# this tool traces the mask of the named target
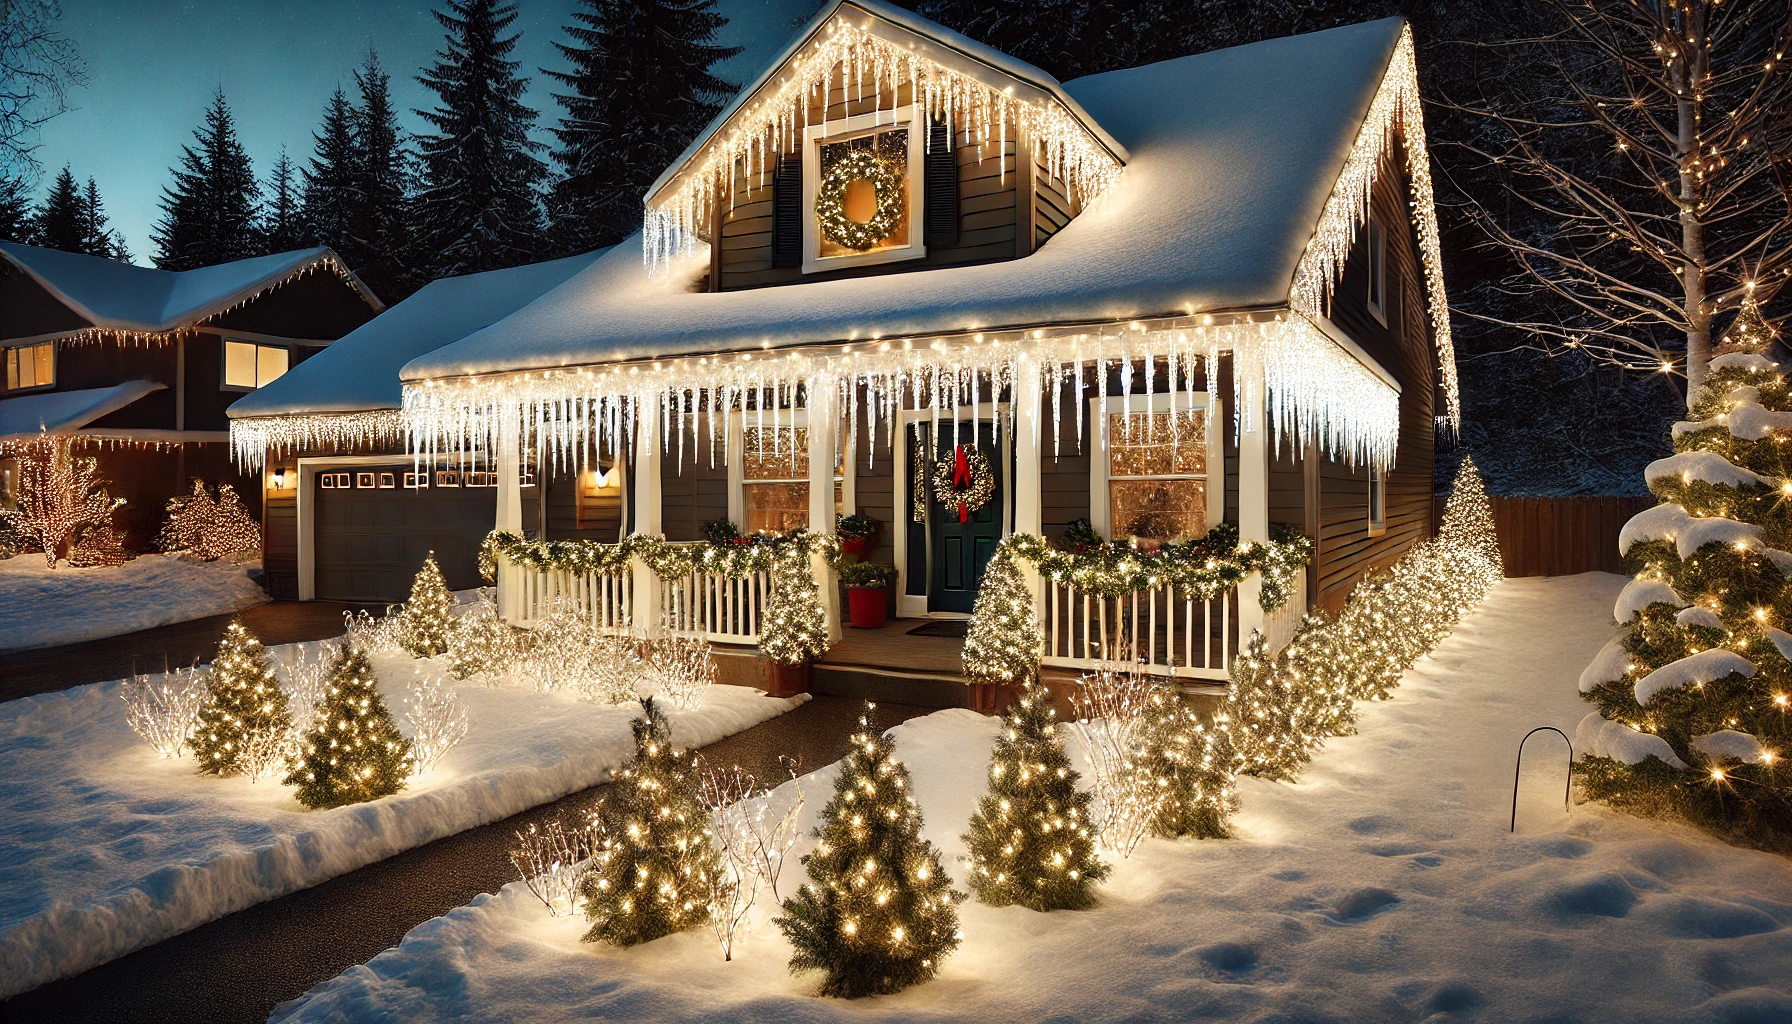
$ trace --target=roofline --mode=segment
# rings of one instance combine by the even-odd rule
[[[60,302],[87,320],[91,326],[63,333],[62,337],[94,330],[147,334],[169,333],[197,326],[319,266],[331,266],[378,314],[386,309],[385,303],[328,247],[321,247],[317,255],[278,274],[271,274],[232,292],[221,300],[203,307],[198,315],[173,323],[164,322],[153,329],[118,325],[109,318],[102,317],[69,295],[31,267],[0,247],[0,252],[10,263],[24,272]],[[135,269],[165,273],[184,274],[190,271],[166,271],[129,264],[120,264]]]
[[[975,76],[1000,75],[1003,83],[984,82],[996,88],[1016,80],[1037,90],[1063,107],[1123,167],[1130,159],[1130,153],[1072,98],[1054,77],[1015,58],[1015,63],[1035,73],[1000,67],[953,44],[952,39],[940,37],[941,32],[968,38],[900,8],[873,11],[860,0],[829,0],[753,82],[745,86],[654,181],[644,195],[643,206],[650,206],[655,196],[681,178],[722,129],[757,94],[784,72],[791,59],[812,43],[824,25],[845,7],[918,39],[948,48],[955,57],[983,70]]]

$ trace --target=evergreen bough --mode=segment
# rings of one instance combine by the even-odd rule
[[[821,604],[820,592],[811,563],[811,556],[803,544],[787,544],[776,551],[770,572],[771,589],[761,633],[760,650],[763,655],[784,664],[795,665],[814,660],[825,654],[831,645],[826,613]]]
[[[248,768],[243,762],[249,738],[285,735],[293,727],[287,700],[266,650],[256,636],[238,619],[232,619],[222,635],[207,677],[208,695],[200,711],[199,723],[189,744],[201,774],[228,776],[241,774]]]
[[[402,790],[410,768],[411,742],[402,737],[379,690],[366,650],[352,644],[344,644],[333,659],[325,694],[314,714],[312,727],[303,736],[298,756],[284,783],[297,787],[296,797],[303,805],[315,809],[365,802]]]
[[[723,869],[711,837],[708,813],[701,800],[695,758],[671,744],[668,720],[650,697],[641,700],[643,716],[632,720],[635,754],[611,784],[615,797],[599,805],[594,814],[599,839],[592,866],[581,887],[582,906],[592,926],[583,939],[628,947],[708,923],[709,878]]]
[[[969,886],[981,901],[992,906],[1022,905],[1037,911],[1087,908],[1095,902],[1094,884],[1107,876],[1109,869],[1097,859],[1091,794],[1078,790],[1079,775],[1072,767],[1057,730],[1050,694],[1030,680],[1005,712],[991,757],[988,789],[963,838],[971,860]]]
[[[1004,544],[990,560],[984,569],[961,657],[965,675],[976,682],[1019,683],[1036,677],[1043,639],[1035,612],[1033,591],[1013,551]]]
[[[932,978],[960,941],[956,905],[966,897],[952,889],[933,845],[921,836],[922,821],[906,768],[894,756],[894,745],[877,726],[875,705],[868,703],[836,782],[835,794],[823,811],[815,849],[803,858],[811,880],[782,905],[784,913],[775,921],[796,949],[789,965],[793,971],[822,970],[821,995],[850,998],[892,993]]]
[[[414,580],[409,597],[403,607],[400,643],[413,657],[428,658],[447,652],[449,648],[454,600],[431,550]]]

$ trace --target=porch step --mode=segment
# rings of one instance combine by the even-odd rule
[[[898,703],[931,708],[972,708],[972,691],[962,677],[931,673],[919,673],[881,667],[821,663],[814,666],[813,688],[815,692],[877,702]]]

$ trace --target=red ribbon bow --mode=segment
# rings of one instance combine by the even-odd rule
[[[953,485],[955,489],[962,489],[967,488],[971,485],[972,477],[965,446],[959,445],[955,447],[955,456],[953,478]],[[969,509],[965,503],[959,501],[958,506],[959,521],[961,525],[968,523]]]

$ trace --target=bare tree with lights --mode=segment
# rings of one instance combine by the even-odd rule
[[[1683,364],[1693,401],[1711,358],[1713,324],[1738,311],[1746,300],[1773,298],[1792,274],[1792,213],[1785,117],[1792,100],[1792,70],[1782,61],[1792,36],[1792,19],[1783,0],[1593,0],[1589,3],[1548,0],[1558,26],[1549,35],[1509,41],[1511,72],[1483,79],[1481,101],[1461,108],[1489,119],[1488,138],[1465,145],[1507,171],[1507,186],[1499,198],[1469,202],[1469,215],[1520,269],[1492,287],[1513,297],[1542,300],[1537,315],[1522,320],[1461,310],[1461,314],[1525,333],[1544,351],[1575,349],[1628,368],[1670,372]]]
[[[74,456],[71,438],[50,434],[16,448],[20,464],[19,487],[16,508],[0,508],[0,524],[11,528],[41,550],[52,569],[61,555],[67,554],[85,530],[111,530],[113,512],[127,502],[109,495],[94,458]]]

